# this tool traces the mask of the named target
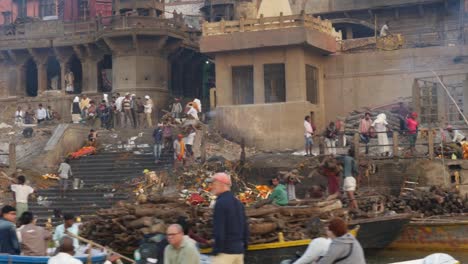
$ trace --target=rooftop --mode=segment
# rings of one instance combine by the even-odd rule
[[[317,48],[325,53],[332,53],[336,51],[337,45],[337,41],[341,39],[341,32],[337,32],[333,27],[330,21],[308,15],[302,13],[298,15],[271,17],[261,17],[257,19],[243,19],[236,21],[223,21],[211,23],[205,21],[202,32],[203,36],[200,42],[200,48],[202,52],[208,53],[264,47],[292,45],[297,44],[305,44]]]

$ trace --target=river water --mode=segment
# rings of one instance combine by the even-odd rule
[[[366,251],[365,254],[366,254],[367,264],[386,264],[395,262],[412,260],[416,259],[420,259],[434,253],[445,253],[450,255],[462,263],[468,263],[468,251],[441,252],[421,251],[414,251],[392,250],[382,250],[380,251],[370,252]]]

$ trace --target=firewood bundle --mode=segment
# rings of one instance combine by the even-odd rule
[[[186,217],[192,224],[194,232],[207,239],[212,239],[212,209],[205,207],[191,206],[177,198],[171,198],[159,197],[149,197],[145,203],[140,204],[120,203],[110,209],[103,209],[98,212],[96,217],[84,224],[81,233],[83,237],[107,246],[119,252],[130,254],[137,248],[144,235],[159,233],[165,233],[168,224],[175,223],[180,216]],[[311,219],[318,217],[324,219],[347,216],[339,200],[331,200],[329,201],[304,201],[296,206],[281,207],[270,205],[258,209],[254,208],[246,208],[250,231],[250,244],[257,244],[278,241],[278,234],[282,231],[285,241],[310,238],[309,228]]]
[[[411,210],[415,212],[421,213],[425,216],[465,213],[468,212],[468,208],[465,206],[467,202],[466,198],[462,197],[457,193],[433,186],[429,192],[416,190],[405,195],[399,198],[393,197],[388,200],[386,204],[386,207],[397,212],[407,211]]]
[[[436,187],[432,187],[429,191],[417,190],[407,192],[403,195],[399,197],[391,196],[374,196],[373,198],[363,199],[359,201],[359,206],[362,211],[369,213],[383,210],[388,211],[390,210],[399,213],[418,213],[427,217],[436,215],[459,214],[468,212],[468,200],[456,192],[451,191]],[[382,204],[385,208],[379,208]]]

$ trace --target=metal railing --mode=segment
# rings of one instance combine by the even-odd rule
[[[320,142],[321,148],[320,154],[330,154],[335,151],[338,154],[345,154],[352,147],[357,156],[366,157],[374,159],[400,158],[404,159],[425,158],[429,159],[440,158],[450,159],[454,158],[452,154],[455,154],[457,159],[463,159],[463,150],[461,145],[451,141],[452,137],[446,129],[426,128],[421,128],[418,132],[414,149],[411,149],[410,138],[410,133],[406,130],[395,130],[384,132],[372,132],[368,142],[366,143],[361,133],[355,132],[351,132],[339,133],[336,137],[336,142],[334,147],[327,147],[324,136],[315,136],[315,141]],[[378,135],[383,134],[387,135],[388,144],[379,144]],[[454,128],[468,137],[468,127]],[[347,143],[344,145],[340,144],[344,134]]]

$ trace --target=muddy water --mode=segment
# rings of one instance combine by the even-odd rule
[[[423,258],[431,254],[436,253],[440,253],[442,252],[421,251],[414,251],[392,250],[381,250],[383,251],[371,252],[366,252],[367,264],[386,264],[395,262],[404,261]],[[457,252],[443,252],[450,255],[462,263],[468,263],[468,251],[459,251]]]

